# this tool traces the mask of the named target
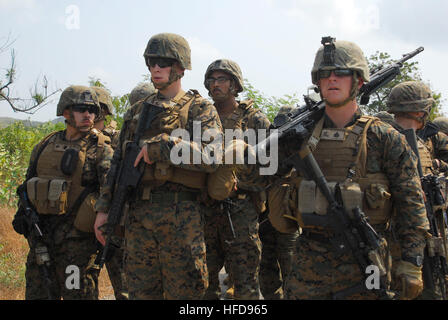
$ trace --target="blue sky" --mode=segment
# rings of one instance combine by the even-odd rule
[[[448,69],[445,60],[448,44],[446,40],[448,3],[436,0],[419,1],[391,0],[356,1],[352,0],[228,0],[224,1],[206,0],[121,1],[117,0],[66,1],[34,0],[0,0],[0,46],[8,36],[15,40],[11,47],[15,49],[18,75],[12,94],[29,97],[29,89],[39,76],[47,75],[51,88],[64,88],[72,84],[87,84],[90,77],[99,77],[116,96],[128,93],[148,73],[142,55],[147,42],[152,35],[162,32],[179,33],[189,41],[192,51],[192,71],[187,71],[183,80],[183,89],[198,89],[204,97],[208,95],[203,85],[203,75],[209,63],[218,58],[229,58],[239,63],[245,77],[258,89],[268,96],[279,96],[296,93],[303,95],[310,84],[310,70],[322,36],[332,35],[338,39],[355,41],[368,57],[376,51],[386,51],[394,58],[423,45],[426,50],[415,58],[419,63],[424,80],[429,81],[433,89],[448,97],[448,83],[441,72]],[[58,95],[52,102],[31,116],[12,112],[6,102],[0,102],[0,116],[42,121],[54,119]],[[10,55],[8,51],[0,53],[1,73],[9,65]],[[448,105],[442,110],[448,115]]]

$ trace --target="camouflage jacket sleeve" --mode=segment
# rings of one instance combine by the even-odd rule
[[[173,139],[176,150],[185,149],[189,149],[190,156],[189,163],[182,163],[178,164],[172,162],[170,157],[173,144],[167,145],[161,144],[160,149],[161,161],[171,162],[172,165],[178,166],[188,170],[207,172],[214,172],[219,166],[217,159],[214,158],[217,148],[222,149],[222,142],[223,142],[221,121],[215,107],[207,100],[196,94],[195,99],[190,108],[188,114],[188,119],[186,129],[188,131],[190,140]]]
[[[440,165],[438,169],[440,172],[444,172],[448,171],[448,136],[441,132],[438,132],[435,136],[431,138],[433,145],[433,152],[432,156],[434,159],[438,159],[440,161]]]
[[[375,122],[370,128],[367,137],[368,154],[367,165],[367,172],[371,173],[384,172],[388,178],[394,206],[396,213],[392,218],[392,223],[399,240],[403,256],[414,257],[418,255],[422,255],[429,226],[426,214],[423,195],[417,169],[417,159],[407,143],[404,136],[390,126],[383,124],[380,122]]]
[[[265,190],[267,186],[271,183],[271,178],[267,175],[260,175],[260,165],[246,165],[243,170],[237,170],[236,174],[238,179],[238,188],[249,191],[258,192]],[[269,133],[269,129],[271,125],[269,120],[266,115],[259,110],[254,111],[256,112],[251,112],[246,119],[244,119],[248,129],[255,129],[258,144],[261,140],[267,137]]]

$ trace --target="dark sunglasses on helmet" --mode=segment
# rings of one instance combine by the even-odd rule
[[[148,60],[147,62],[150,67],[155,67],[156,64],[161,68],[171,67],[176,61],[175,59],[165,58],[148,58]]]
[[[334,72],[335,76],[340,77],[348,76],[352,76],[353,74],[353,70],[347,69],[336,69],[332,70],[320,70],[318,71],[318,75],[319,79],[325,78],[329,78],[332,72]]]
[[[211,86],[210,85],[215,83],[215,80],[218,84],[222,84],[226,81],[230,80],[230,78],[222,76],[217,78],[212,77],[208,77],[206,80],[206,82],[207,86]]]
[[[72,111],[78,112],[80,113],[84,113],[87,111],[92,114],[93,113],[97,115],[99,114],[99,109],[97,106],[89,105],[75,105],[71,107]]]

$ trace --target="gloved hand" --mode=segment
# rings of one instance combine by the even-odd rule
[[[410,262],[400,260],[398,263],[397,268],[395,272],[396,277],[399,281],[398,286],[401,282],[401,290],[400,299],[405,300],[410,300],[414,299],[420,295],[423,290],[422,267],[419,267]]]
[[[22,234],[26,238],[28,237],[30,228],[27,222],[25,215],[24,209],[20,206],[13,219],[12,224],[13,228],[18,234]]]

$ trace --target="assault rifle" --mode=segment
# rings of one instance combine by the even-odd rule
[[[286,116],[280,118],[274,122],[273,126],[275,130],[271,132],[270,136],[261,142],[256,147],[257,154],[265,154],[271,143],[275,143],[282,140],[292,138],[297,145],[300,145],[309,138],[315,125],[319,119],[323,116],[325,108],[325,101],[314,102],[309,96],[304,96],[305,105],[297,108]],[[420,47],[409,53],[403,55],[403,57],[396,62],[386,67],[380,66],[373,71],[370,76],[370,81],[362,86],[359,92],[360,105],[368,104],[371,95],[394,79],[400,73],[400,69],[406,61],[423,51],[424,47]]]
[[[26,188],[26,184],[23,184],[18,187],[17,191],[20,201],[20,205],[19,210],[22,210],[23,216],[25,219],[28,229],[25,234],[30,244],[30,248],[34,248],[36,261],[42,278],[44,281],[49,301],[54,299],[52,292],[52,282],[49,270],[51,264],[50,261],[49,251],[45,243],[42,232],[39,226],[39,218],[38,214],[29,200]]]
[[[337,251],[341,253],[350,252],[354,257],[358,265],[359,269],[365,280],[367,280],[366,271],[367,273],[369,265],[378,267],[380,284],[379,288],[371,288],[378,294],[379,298],[385,299],[389,299],[393,298],[387,290],[386,282],[387,278],[386,270],[384,262],[381,256],[381,238],[369,223],[368,219],[358,206],[349,214],[344,207],[339,183],[335,187],[335,192],[333,193],[330,188],[327,181],[309,148],[305,145],[300,152],[292,156],[290,160],[293,164],[295,168],[301,172],[305,179],[314,181],[328,203],[327,214],[324,216],[302,213],[302,220],[305,225],[318,225],[332,230],[335,235],[331,240]],[[334,299],[343,299],[348,296],[358,293],[368,291],[365,281],[359,284],[349,288],[336,292],[333,296]]]
[[[425,288],[434,293],[436,286],[439,287],[440,293],[445,301],[447,284],[445,278],[448,274],[448,267],[446,259],[447,255],[446,238],[445,230],[446,226],[444,219],[444,213],[443,206],[445,202],[440,181],[443,177],[436,176],[431,174],[425,175],[422,170],[415,131],[412,129],[408,129],[401,132],[405,137],[411,148],[418,158],[418,169],[421,181],[422,189],[425,196],[425,206],[430,228],[429,232],[433,236],[427,242],[424,253],[423,266],[423,279]]]
[[[133,195],[137,187],[144,172],[145,164],[143,160],[139,163],[138,167],[134,167],[135,161],[141,150],[139,142],[145,130],[149,129],[153,121],[158,114],[163,111],[163,107],[144,102],[142,110],[139,115],[138,125],[134,136],[134,140],[127,143],[125,149],[124,157],[118,165],[108,173],[108,182],[112,187],[116,186],[108,215],[107,223],[105,227],[106,243],[100,255],[99,266],[101,268],[110,256],[109,251],[111,244],[111,237],[114,232],[116,227],[119,225],[126,201]]]

